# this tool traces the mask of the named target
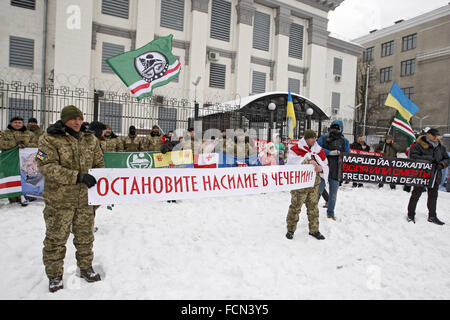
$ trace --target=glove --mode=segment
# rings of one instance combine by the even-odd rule
[[[82,183],[86,184],[88,188],[90,188],[94,186],[97,182],[94,176],[93,176],[89,174],[78,173],[76,183]]]
[[[18,148],[25,148],[25,142],[23,141],[17,141],[16,144]]]
[[[337,156],[341,153],[340,152],[339,150],[332,150],[334,151],[330,151],[329,155],[332,156]]]

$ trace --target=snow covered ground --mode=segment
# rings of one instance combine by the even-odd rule
[[[103,281],[90,285],[76,276],[75,250],[70,236],[65,261],[64,289],[52,294],[48,293],[48,283],[42,262],[42,250],[45,228],[42,212],[44,206],[43,202],[34,202],[25,208],[0,200],[0,248],[1,256],[0,299],[283,299],[450,299],[450,193],[440,192],[438,202],[438,217],[448,224],[442,227],[427,222],[426,193],[420,201],[417,212],[417,224],[407,223],[405,217],[409,194],[398,188],[392,192],[387,185],[382,191],[371,185],[361,189],[352,189],[350,184],[343,186],[338,195],[336,222],[327,219],[322,198],[320,202],[320,230],[327,239],[321,242],[308,235],[305,207],[302,212],[298,229],[292,242],[286,239],[285,219],[290,201],[290,193],[284,193],[198,200],[187,200],[174,204],[165,202],[117,206],[111,211],[102,206],[97,212],[96,224],[99,229],[95,235],[94,252],[94,267],[102,276]]]

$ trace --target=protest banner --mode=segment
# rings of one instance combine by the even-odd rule
[[[373,183],[378,184],[383,183],[416,186],[426,186],[431,185],[433,177],[434,165],[426,161],[413,160],[409,159],[389,157],[384,157],[360,154],[343,153],[340,158],[341,162],[339,176],[340,180],[364,183]]]
[[[36,157],[38,153],[38,148],[25,148],[19,149],[20,169],[22,194],[28,197],[37,198],[41,198],[43,193],[44,185],[44,178],[40,172],[36,161]]]
[[[300,165],[298,166],[242,167],[206,169],[184,168],[165,168],[157,170],[149,169],[90,169],[89,173],[97,179],[97,185],[88,190],[89,205],[115,204],[187,199],[193,199],[209,197],[217,197],[286,191],[311,187],[314,185],[316,174],[312,165]]]
[[[382,156],[382,153],[375,152],[371,152],[367,151],[354,149],[350,149],[350,153],[360,154],[369,155],[378,156]]]

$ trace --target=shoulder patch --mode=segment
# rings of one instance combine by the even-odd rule
[[[42,160],[44,160],[45,159],[47,155],[41,151],[38,151],[36,155],[36,158]]]

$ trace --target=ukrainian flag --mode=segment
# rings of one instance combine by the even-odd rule
[[[290,89],[289,89],[286,118],[287,120],[287,128],[288,138],[293,139],[294,137],[294,129],[296,126],[296,120],[294,107]]]
[[[419,107],[406,97],[401,88],[400,88],[395,81],[385,102],[385,105],[393,108],[397,110],[404,119],[409,122],[413,115],[419,111]]]

